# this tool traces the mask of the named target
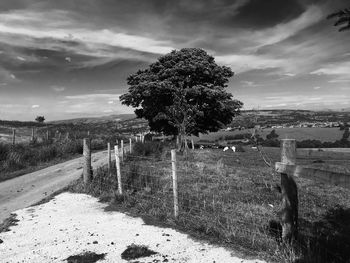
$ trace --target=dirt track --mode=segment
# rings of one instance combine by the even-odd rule
[[[38,202],[50,194],[63,188],[76,179],[82,174],[82,157],[62,163],[31,173],[9,180],[0,183],[0,225],[4,219],[8,217],[13,211],[24,208]],[[95,168],[107,162],[107,151],[102,151],[92,155],[92,166]]]

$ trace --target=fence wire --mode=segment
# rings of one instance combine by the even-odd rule
[[[178,154],[176,163],[177,179],[178,217],[174,217],[174,193],[170,153],[153,156],[140,156],[126,152],[120,168],[122,181],[123,197],[118,199],[122,205],[135,212],[169,222],[173,222],[187,229],[214,237],[222,242],[229,243],[234,246],[239,243],[245,249],[252,249],[258,253],[268,251],[272,256],[280,247],[280,236],[281,230],[278,223],[281,209],[279,188],[280,178],[274,171],[273,167],[267,167],[259,152],[254,149],[249,149],[245,152],[225,152],[221,149],[211,150],[191,150],[185,155]],[[301,250],[312,250],[316,245],[309,242],[317,243],[318,253],[332,258],[334,262],[341,262],[344,258],[339,251],[339,247],[331,246],[328,241],[324,242],[324,238],[329,239],[339,246],[339,242],[350,239],[346,234],[326,232],[334,228],[327,228],[327,223],[332,221],[323,222],[329,212],[329,206],[334,206],[334,213],[339,213],[338,206],[350,208],[348,197],[348,190],[336,190],[337,197],[332,199],[335,195],[335,190],[311,181],[297,181],[299,188],[299,234],[300,238],[296,243]],[[92,191],[97,195],[102,195],[108,192],[116,196],[118,187],[114,158],[111,171],[104,167],[97,172],[92,183]],[[279,161],[280,154],[278,149],[263,148],[264,153],[272,163]],[[322,194],[326,196],[327,204],[323,204]],[[340,248],[348,247],[350,252],[350,246],[343,243]]]

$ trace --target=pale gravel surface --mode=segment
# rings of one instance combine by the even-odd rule
[[[20,176],[0,183],[0,224],[15,210],[24,208],[40,201],[51,194],[63,188],[73,181],[81,177],[83,160],[82,157],[48,167],[44,169]],[[107,151],[100,151],[92,155],[92,166],[95,168],[107,163]]]
[[[246,260],[235,256],[229,250],[193,240],[188,235],[180,233],[172,229],[146,225],[141,218],[134,218],[119,212],[105,212],[104,208],[108,205],[99,202],[96,198],[83,194],[62,193],[49,202],[41,205],[16,211],[19,221],[17,226],[12,226],[10,232],[0,233],[0,239],[4,241],[0,245],[0,262],[66,262],[65,259],[73,255],[88,251],[99,253],[106,253],[106,259],[97,262],[183,262],[210,263],[214,262],[219,263],[247,263],[264,262],[257,260]],[[132,243],[139,245],[145,245],[158,254],[145,258],[129,261],[121,259],[121,253]]]

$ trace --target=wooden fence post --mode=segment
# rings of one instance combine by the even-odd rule
[[[107,148],[108,154],[108,175],[111,175],[111,147],[110,143],[107,143],[107,146],[108,150]]]
[[[178,216],[179,211],[178,200],[178,195],[177,178],[176,160],[176,151],[174,148],[172,151],[171,149],[171,153],[172,171],[173,187],[174,205],[174,215],[176,219]]]
[[[15,145],[16,141],[16,129],[13,129],[12,138],[12,144]]]
[[[122,195],[122,189],[121,174],[120,163],[119,150],[118,145],[115,145],[114,149],[115,151],[116,166],[117,174],[118,190],[119,195]]]
[[[47,128],[46,136],[46,140],[49,141],[49,130]]]
[[[32,129],[31,139],[33,143],[35,139],[35,134],[34,127]]]
[[[133,139],[129,138],[129,153],[132,154],[132,140]]]
[[[281,218],[282,230],[282,240],[286,242],[290,242],[297,237],[298,229],[298,195],[297,186],[293,178],[293,174],[281,173],[281,182],[282,204]],[[281,139],[281,162],[285,164],[295,165],[296,161],[296,140],[292,139]]]
[[[195,149],[194,142],[193,138],[192,140],[191,138],[191,142],[192,150],[194,150]]]
[[[122,139],[121,142],[121,152],[120,150],[121,156],[121,161],[123,164],[124,160],[124,143]]]
[[[85,187],[91,182],[92,178],[91,156],[91,149],[90,151],[91,144],[91,140],[87,138],[84,138],[83,141],[83,154],[84,158],[83,171],[83,179]]]

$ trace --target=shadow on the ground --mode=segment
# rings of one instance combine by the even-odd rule
[[[345,209],[337,205],[337,207],[330,209],[320,221],[310,223],[310,222],[301,219],[299,220],[300,224],[303,228],[299,236],[299,242],[302,252],[302,257],[295,263],[350,263],[350,209]]]

